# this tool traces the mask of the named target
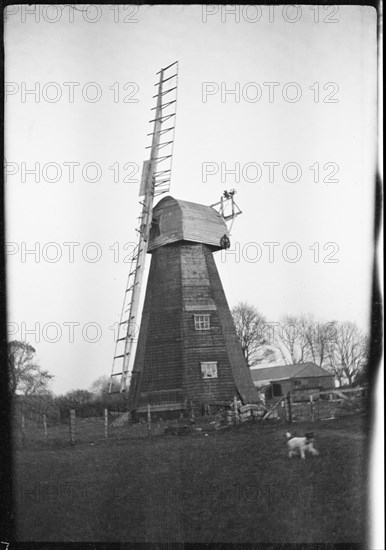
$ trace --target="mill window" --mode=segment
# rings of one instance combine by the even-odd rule
[[[201,362],[201,370],[202,378],[205,379],[211,379],[216,378],[218,377],[217,372],[217,362]]]
[[[198,315],[194,315],[194,324],[195,330],[209,330],[210,328],[210,315],[208,314],[202,314]]]

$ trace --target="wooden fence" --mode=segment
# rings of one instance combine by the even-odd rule
[[[316,400],[311,394],[308,401],[296,402],[290,393],[273,402],[243,405],[235,396],[233,403],[208,405],[198,413],[197,408],[193,403],[189,403],[183,419],[163,420],[158,418],[158,413],[152,411],[150,404],[147,408],[146,414],[136,425],[130,422],[129,414],[105,408],[99,417],[82,418],[74,408],[68,409],[65,420],[60,422],[45,413],[35,418],[27,414],[23,407],[13,418],[13,440],[17,447],[23,447],[36,445],[40,446],[75,445],[79,443],[87,443],[92,444],[110,439],[124,439],[132,437],[148,437],[165,433],[165,428],[172,425],[190,427],[202,425],[214,429],[247,422],[314,422],[332,420],[345,416],[365,413],[366,391],[363,387],[352,389],[337,389],[320,392]]]
[[[296,397],[290,393],[274,402],[267,403],[267,411],[262,419],[265,420],[275,419],[289,422],[320,421],[324,421],[337,419],[343,416],[354,414],[360,414],[364,412],[367,398],[367,390],[361,387],[348,389],[340,388],[318,392],[316,399],[314,395],[310,394],[307,401],[295,401]]]

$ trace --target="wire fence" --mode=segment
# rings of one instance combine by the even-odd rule
[[[13,428],[12,432],[14,448],[21,449],[28,447],[43,448],[60,447],[79,444],[97,444],[107,440],[123,440],[133,438],[141,438],[164,434],[175,435],[198,434],[248,422],[277,424],[283,423],[333,421],[345,416],[362,414],[366,411],[367,395],[364,387],[347,390],[334,390],[319,393],[317,399],[310,395],[308,401],[297,402],[291,393],[268,403],[251,404],[243,405],[236,396],[232,403],[216,403],[203,405],[192,402],[188,403],[186,409],[173,418],[163,418],[148,405],[146,413],[133,422],[131,416],[120,407],[112,409],[92,403],[75,407],[62,407],[47,403],[43,406],[32,407],[20,402],[14,409],[12,417]]]

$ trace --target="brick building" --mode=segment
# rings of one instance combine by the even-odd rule
[[[176,200],[169,196],[160,201],[154,209],[148,251],[152,256],[142,316],[139,338],[129,391],[130,409],[142,413],[149,403],[153,411],[185,410],[190,402],[199,405],[231,401],[237,395],[244,403],[257,401],[258,396],[236,335],[233,321],[214,260],[213,253],[223,248],[224,236],[228,237],[227,227],[221,215],[211,207],[189,202]]]

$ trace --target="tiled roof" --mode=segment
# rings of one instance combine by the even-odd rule
[[[293,378],[300,378],[304,377],[308,378],[326,376],[333,376],[331,373],[309,361],[308,363],[303,363],[262,368],[251,369],[252,378],[254,382],[281,380]]]

